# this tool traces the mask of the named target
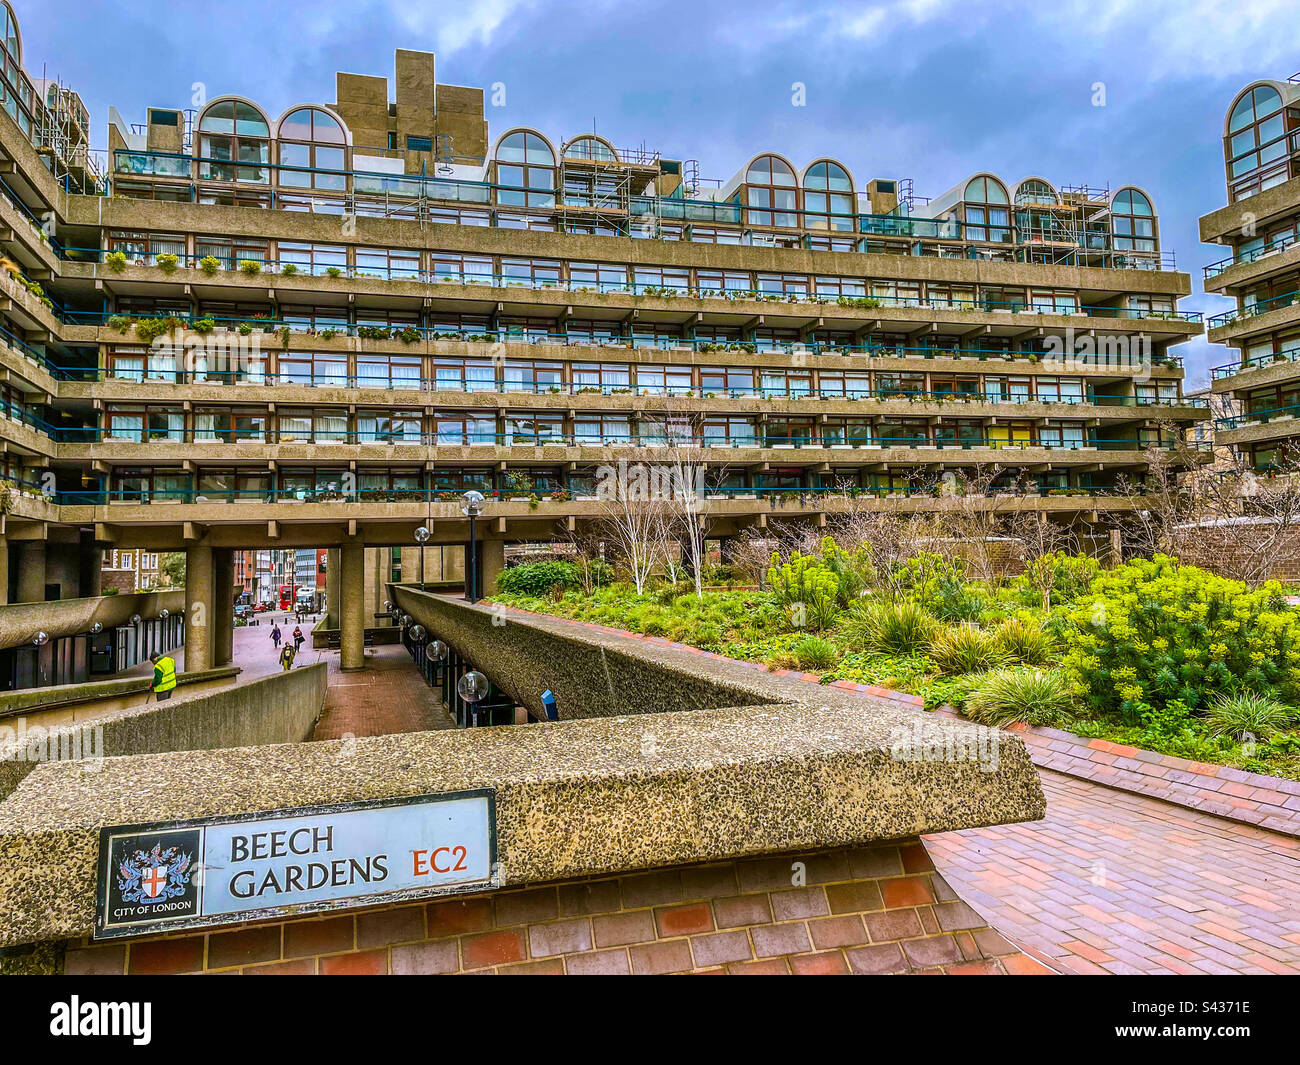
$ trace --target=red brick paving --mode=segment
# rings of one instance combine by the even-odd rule
[[[313,734],[314,740],[335,739],[347,736],[369,736],[455,728],[455,722],[443,707],[435,689],[426,683],[406,650],[395,643],[366,649],[365,670],[344,673],[339,670],[339,652],[322,651],[306,656],[312,660],[317,656],[329,663],[328,685],[324,710]]]
[[[1040,772],[1049,807],[1044,821],[934,835],[926,839],[930,854],[944,877],[992,926],[1020,946],[1064,971],[1101,974],[1300,973],[1300,840],[1051,771]]]

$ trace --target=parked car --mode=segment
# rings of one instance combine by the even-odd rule
[[[247,620],[253,612],[251,607],[246,604],[237,604],[234,609],[234,616],[239,619]]]

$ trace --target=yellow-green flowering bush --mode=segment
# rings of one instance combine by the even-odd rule
[[[834,571],[813,556],[803,555],[796,551],[782,564],[777,553],[772,553],[768,576],[768,582],[779,604],[791,609],[791,623],[796,627],[825,628],[834,622],[839,610],[840,579]]]
[[[1070,671],[1080,698],[1097,711],[1118,711],[1132,724],[1174,700],[1201,711],[1218,695],[1246,690],[1273,694],[1292,703],[1300,693],[1300,614],[1285,607],[1277,581],[1252,590],[1245,585],[1159,555],[1123,565],[1095,577],[1088,594],[1077,600],[1068,614],[1064,634],[1067,650],[1062,664]]]

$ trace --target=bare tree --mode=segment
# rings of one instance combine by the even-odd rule
[[[638,595],[643,594],[648,581],[662,555],[663,503],[651,481],[651,470],[644,464],[630,464],[621,459],[616,466],[601,467],[597,472],[596,493],[603,513],[596,524],[626,566]]]
[[[1290,449],[1267,474],[1253,469],[1247,456],[1236,452],[1222,453],[1211,467],[1201,464],[1200,453],[1184,442],[1172,448],[1152,447],[1147,451],[1145,475],[1140,482],[1121,477],[1119,488],[1129,507],[1119,522],[1129,552],[1144,555],[1163,553],[1178,557],[1182,562],[1255,585],[1300,564],[1300,453]]]

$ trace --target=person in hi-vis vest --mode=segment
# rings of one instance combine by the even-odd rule
[[[169,699],[177,684],[175,660],[169,655],[156,652],[150,655],[150,660],[154,666],[153,680],[150,685],[150,690],[158,700]]]

